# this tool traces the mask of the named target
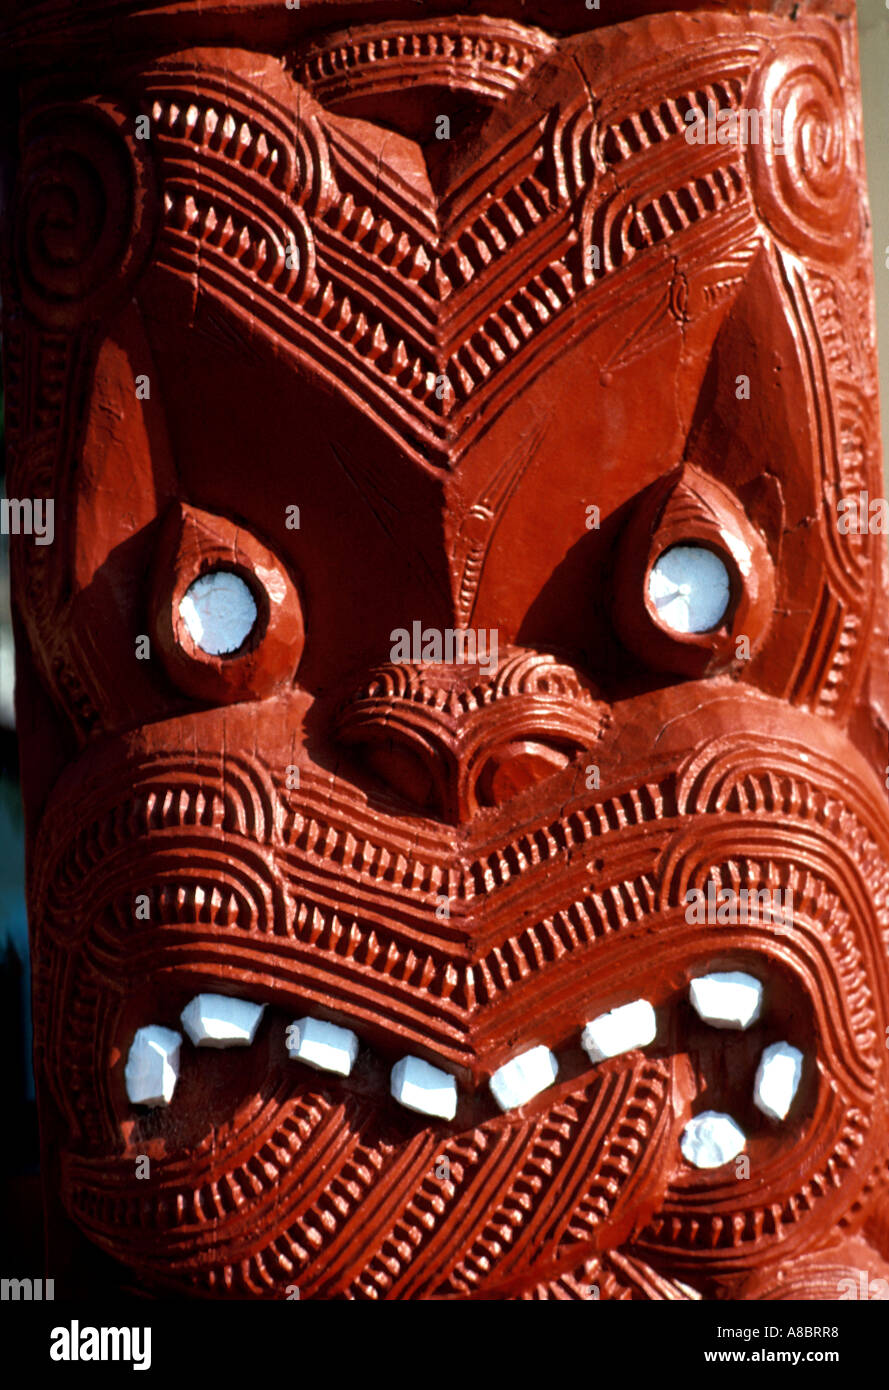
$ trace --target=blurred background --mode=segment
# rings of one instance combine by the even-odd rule
[[[889,496],[889,0],[857,0],[865,147],[872,226],[879,354],[879,379],[882,420],[884,475]]]
[[[24,833],[18,781],[18,766],[13,707],[14,669],[9,591],[8,537],[0,535],[0,1026],[2,1042],[4,1112],[8,1121],[6,1141],[0,1148],[0,1243],[0,1262],[3,1274],[37,1277],[42,1261],[39,1216],[37,1127],[31,1066],[30,988],[24,885]],[[858,11],[866,156],[872,218],[880,362],[879,369],[885,466],[889,460],[889,203],[889,0],[859,0]],[[3,446],[3,397],[0,383],[0,493],[5,496],[5,456]]]

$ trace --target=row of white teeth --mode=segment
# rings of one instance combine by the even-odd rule
[[[165,1027],[151,1024],[136,1031],[124,1073],[130,1103],[151,1107],[169,1106],[178,1080],[181,1034]],[[200,994],[183,1009],[180,1023],[196,1047],[223,1048],[252,1045],[265,1006],[228,996]],[[760,1016],[763,993],[761,981],[741,971],[703,974],[690,983],[689,999],[702,1020],[719,1029],[746,1029]],[[582,1029],[581,1044],[593,1064],[652,1043],[658,1030],[655,1009],[641,998],[596,1017]],[[351,1030],[308,1016],[287,1026],[286,1043],[290,1057],[318,1070],[348,1077],[359,1054],[359,1037]],[[446,1120],[455,1119],[458,1093],[454,1076],[411,1054],[392,1067],[390,1089],[395,1100],[411,1111]],[[502,1111],[518,1108],[554,1083],[558,1073],[558,1061],[548,1047],[539,1044],[517,1055],[492,1074],[488,1086]],[[746,1135],[731,1116],[707,1110],[692,1119],[681,1134],[680,1147],[686,1162],[697,1168],[715,1168],[733,1160],[745,1149]],[[786,1119],[802,1074],[802,1052],[785,1042],[776,1042],[763,1050],[754,1081],[754,1103],[762,1113],[776,1120]]]

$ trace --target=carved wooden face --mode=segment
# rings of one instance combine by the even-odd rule
[[[838,531],[837,500],[879,490],[871,313],[855,92],[845,26],[702,14],[661,16],[561,39],[509,21],[456,17],[314,34],[282,53],[193,49],[122,69],[101,97],[26,112],[9,333],[17,491],[57,497],[56,547],[20,549],[17,594],[27,633],[22,704],[32,826],[31,892],[40,1086],[64,1207],[84,1235],[148,1285],[208,1295],[376,1298],[578,1296],[594,1281],[610,1296],[769,1295],[779,1262],[805,1294],[809,1259],[830,1233],[880,1221],[887,1133],[887,817],[875,671],[886,660],[878,536]],[[180,1015],[203,994],[265,1005],[250,1046],[197,1046]],[[168,1104],[134,1104],[126,1079],[135,1039],[148,1027],[182,1035]],[[735,971],[762,987],[757,1016],[734,1028],[690,1002],[692,982]],[[652,1005],[654,1032],[599,1062],[585,1026],[634,1000]],[[755,1103],[762,1054],[779,1043],[801,1056],[799,1082],[781,1119]],[[354,1034],[359,1047],[346,1076],[293,1055],[304,1018]],[[706,1111],[734,1120],[745,1147],[710,1169],[688,1159],[690,1126]],[[432,1091],[390,1093],[392,1069],[407,1056],[432,1066],[454,1117],[422,1113]],[[535,1095],[497,1089],[499,1069],[534,1050],[528,1063],[558,1069]],[[77,747],[45,744],[45,690],[66,715]],[[780,913],[731,910],[779,894]],[[748,111],[763,112],[758,141],[742,137]]]

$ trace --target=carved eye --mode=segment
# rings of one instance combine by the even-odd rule
[[[695,544],[683,545],[673,545],[660,555],[649,572],[648,593],[661,625],[677,633],[700,633],[714,630],[725,615],[731,596],[730,572],[718,555],[707,547]]]
[[[180,601],[179,613],[195,645],[207,654],[216,656],[233,654],[241,647],[255,627],[259,616],[257,606],[248,584],[239,575],[223,569],[215,569],[193,581]]]
[[[301,657],[305,638],[302,608],[297,588],[281,560],[245,528],[219,516],[176,503],[165,522],[155,556],[155,578],[151,600],[154,634],[168,674],[184,692],[198,699],[223,703],[264,697],[293,680]]]
[[[649,668],[691,677],[714,674],[751,657],[768,629],[774,605],[774,569],[767,544],[732,491],[689,463],[642,495],[618,543],[612,591],[615,628],[625,645]]]

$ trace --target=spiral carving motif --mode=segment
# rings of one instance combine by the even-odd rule
[[[858,238],[856,183],[856,154],[843,99],[843,79],[830,50],[813,41],[782,49],[781,56],[762,69],[750,88],[749,107],[760,112],[759,140],[749,140],[748,153],[753,191],[758,210],[772,231],[794,251],[830,262],[844,261]]]
[[[126,135],[126,117],[114,109],[87,104],[61,106],[40,112],[31,122],[23,137],[24,155],[15,196],[15,256],[22,299],[27,309],[41,322],[52,327],[70,329],[100,315],[125,295],[147,241],[151,200],[146,169]]]

